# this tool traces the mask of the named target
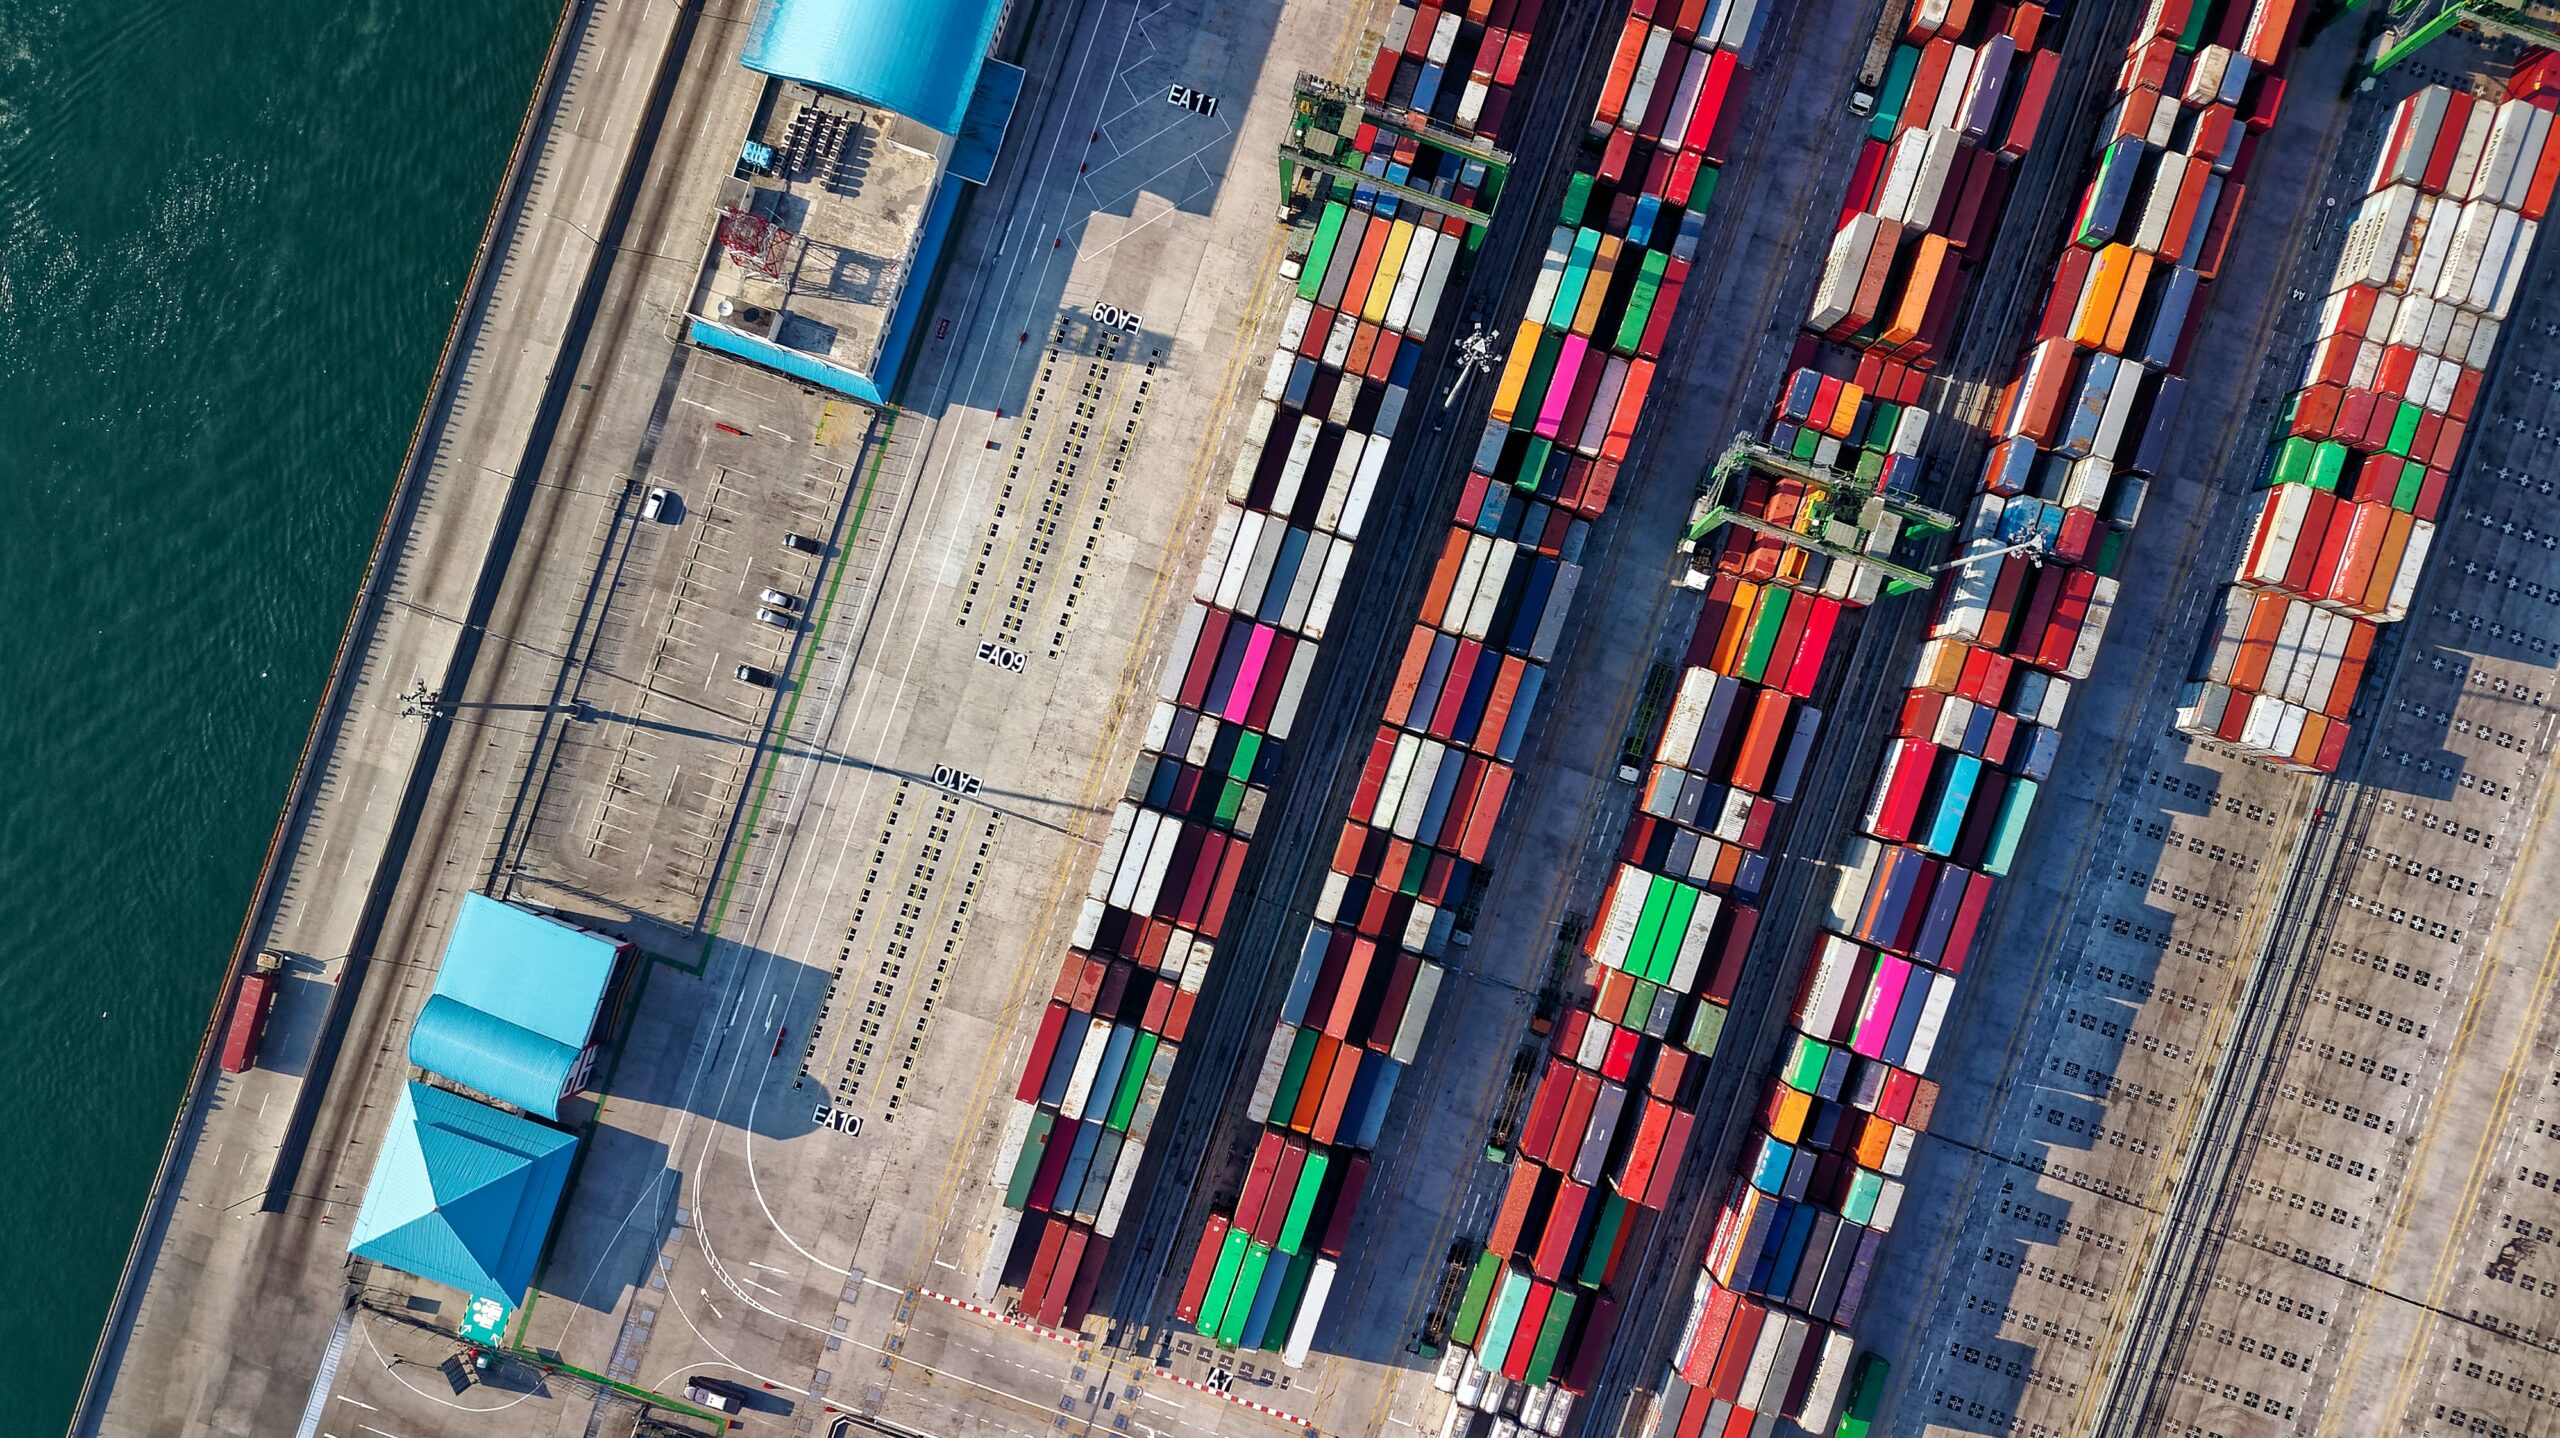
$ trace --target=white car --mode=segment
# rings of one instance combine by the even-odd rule
[[[652,487],[647,492],[641,512],[641,518],[648,522],[658,522],[668,517],[669,510],[675,507],[676,501],[671,491],[663,487]]]
[[[771,587],[760,590],[759,599],[764,605],[786,612],[796,611],[800,605],[798,597]]]
[[[757,612],[758,619],[765,624],[786,630],[794,628],[796,622],[792,616],[770,607],[760,607]]]

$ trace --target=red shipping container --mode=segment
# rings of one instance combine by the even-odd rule
[[[1215,1271],[1229,1224],[1226,1217],[1212,1211],[1189,1270],[1177,1304],[1176,1318],[1185,1323],[1196,1321]]]

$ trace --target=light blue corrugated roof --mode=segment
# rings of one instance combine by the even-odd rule
[[[958,134],[1002,10],[1001,0],[762,0],[746,37],[741,63],[757,71],[800,81],[896,111],[945,134]]]
[[[453,1079],[481,1093],[544,1117],[558,1118],[557,1105],[581,1051],[448,996],[432,994],[415,1021],[408,1051],[412,1064]]]
[[[595,1012],[613,973],[618,941],[477,893],[466,894],[432,990],[573,1048],[585,1045]]]
[[[577,1141],[574,1136],[412,1080],[401,1093],[350,1238],[350,1253],[476,1295],[519,1304],[525,1295],[567,1179]]]
[[[432,990],[413,1030],[408,1051],[411,1062],[476,1091],[547,1117],[557,1117],[557,1098],[592,1030],[615,969],[617,941],[473,892],[465,896]]]

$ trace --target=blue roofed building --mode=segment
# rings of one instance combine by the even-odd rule
[[[408,1053],[411,1063],[466,1088],[543,1118],[558,1118],[560,1099],[586,1087],[619,1001],[631,950],[620,941],[481,894],[465,895],[431,992],[412,1029]]]
[[[526,1293],[561,1199],[578,1141],[568,1133],[413,1080],[403,1086],[349,1241],[350,1254],[483,1298],[518,1306]]]
[[[719,204],[715,237],[693,303],[689,334],[694,342],[867,403],[885,403],[907,359],[965,187],[987,182],[1022,87],[1023,71],[988,55],[1004,13],[1003,0],[761,0],[748,26],[741,61],[769,78]]]

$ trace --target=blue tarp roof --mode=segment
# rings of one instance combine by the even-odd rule
[[[750,25],[741,60],[750,69],[810,84],[893,110],[945,134],[958,134],[1002,10],[1001,0],[762,0]]]
[[[590,1036],[614,972],[618,942],[474,892],[466,895],[443,957],[434,988],[413,1030],[408,1052],[411,1062],[474,1090],[541,1115],[554,1117],[561,1088]]]
[[[348,1244],[351,1254],[473,1294],[518,1305],[524,1297],[565,1185],[577,1142],[575,1136],[412,1080],[401,1092]]]

